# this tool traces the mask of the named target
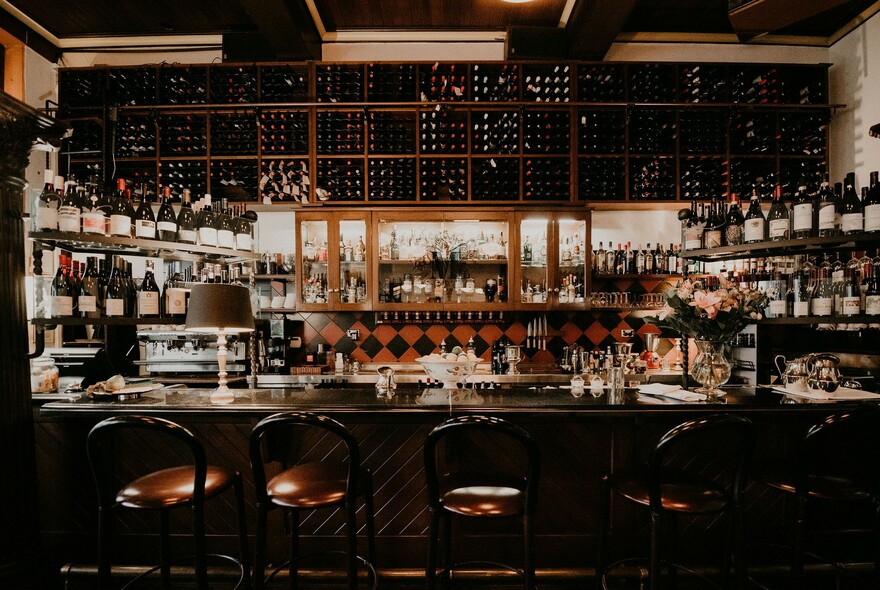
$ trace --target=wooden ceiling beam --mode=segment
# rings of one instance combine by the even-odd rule
[[[267,40],[275,52],[277,59],[284,61],[321,59],[321,38],[309,11],[303,0],[238,0],[242,7]]]
[[[565,28],[568,57],[574,59],[602,60],[605,56],[637,4],[637,0],[577,0]]]
[[[60,49],[53,43],[38,33],[4,9],[0,9],[0,30],[5,31],[9,36],[13,37],[52,63],[56,63],[61,55]]]
[[[845,4],[850,0],[814,0],[808,3],[801,0],[754,0],[746,4],[729,11],[728,16],[733,28],[741,40],[745,40],[782,29],[816,15]]]

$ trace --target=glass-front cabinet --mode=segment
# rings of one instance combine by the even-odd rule
[[[470,210],[459,212],[444,211],[420,212],[378,212],[373,214],[374,228],[374,247],[378,253],[377,270],[378,301],[375,308],[385,310],[397,309],[426,310],[485,310],[508,309],[510,277],[509,255],[511,214],[507,212]]]
[[[370,240],[368,229],[369,213],[351,212],[306,212],[297,214],[296,219],[297,244],[301,253],[297,275],[300,279],[298,283],[298,309],[306,311],[322,311],[342,309],[362,310],[371,308],[371,299],[368,244]]]
[[[589,307],[590,276],[589,271],[589,238],[590,230],[588,214],[582,211],[567,212],[520,212],[515,215],[518,249],[511,296],[517,309],[538,310],[561,309],[585,309]]]

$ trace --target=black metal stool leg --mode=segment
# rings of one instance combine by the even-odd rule
[[[442,528],[444,536],[444,542],[442,566],[443,572],[442,580],[444,589],[448,589],[450,586],[452,571],[455,562],[453,558],[452,538],[453,516],[449,513],[444,511],[442,520],[445,522]]]
[[[289,586],[290,590],[295,590],[298,584],[298,569],[299,547],[299,514],[298,510],[289,510],[289,522],[290,536],[289,549],[290,553],[289,558]]]
[[[236,506],[238,530],[239,542],[240,561],[243,573],[242,581],[244,588],[251,588],[251,583],[250,562],[248,541],[247,522],[245,507],[243,479],[241,473],[236,470],[233,481]]]
[[[660,567],[660,540],[659,538],[661,530],[661,514],[652,511],[651,516],[651,540],[650,553],[649,576],[649,586],[650,590],[657,590],[659,587]]]
[[[609,518],[611,490],[608,475],[602,477],[600,494],[599,533],[596,567],[596,590],[603,590],[603,585],[602,580],[604,573],[606,558]]]
[[[669,580],[668,587],[675,588],[676,586],[678,556],[678,518],[676,514],[667,512],[664,519],[661,515],[661,529],[665,527],[668,540],[667,548],[667,575]],[[661,530],[661,536],[664,532]]]
[[[368,544],[368,559],[375,568],[376,554],[375,531],[374,504],[373,493],[373,484],[372,477],[368,477],[366,483],[366,489],[364,502],[366,515],[366,529]]]
[[[268,510],[263,504],[257,503],[257,514],[255,534],[255,547],[254,570],[253,578],[254,580],[254,588],[257,590],[262,590],[265,583],[265,562],[266,556],[267,526]]]
[[[349,590],[357,590],[358,586],[357,522],[356,515],[357,508],[356,499],[353,499],[345,504],[346,520],[347,554],[347,568],[348,586]]]
[[[196,585],[197,590],[207,590],[207,572],[205,542],[204,507],[202,504],[192,505],[193,523],[193,536],[195,552],[195,563]]]
[[[434,590],[436,585],[436,576],[439,528],[440,522],[440,515],[438,511],[432,509],[430,512],[430,517],[428,545],[428,551],[426,571],[426,590]]]
[[[523,516],[523,531],[525,555],[524,558],[524,590],[534,590],[535,578],[534,533],[533,524],[528,516]]]
[[[737,502],[733,509],[734,527],[734,565],[736,577],[736,588],[739,590],[746,590],[748,582],[746,555],[746,539],[744,509],[741,503]]]
[[[170,515],[168,509],[162,509],[160,512],[160,569],[162,585],[163,590],[170,590],[171,586],[170,577],[170,563],[171,559],[170,542]]]
[[[111,557],[110,546],[112,537],[113,521],[114,516],[110,507],[99,507],[98,514],[98,590],[109,590]]]
[[[796,519],[794,527],[794,538],[792,554],[791,574],[790,587],[795,590],[799,589],[801,585],[803,569],[803,563],[806,533],[807,497],[798,497],[796,500]]]

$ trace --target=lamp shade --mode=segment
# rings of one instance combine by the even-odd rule
[[[250,293],[246,287],[234,284],[222,284],[200,283],[192,286],[186,317],[185,330],[194,332],[211,333],[236,333],[254,331],[254,326]]]

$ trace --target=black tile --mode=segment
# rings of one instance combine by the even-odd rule
[[[303,319],[316,329],[316,331],[320,333],[330,322],[331,320],[328,314],[324,313],[303,313]]]
[[[395,357],[400,358],[410,347],[408,343],[400,336],[396,335],[388,343],[386,347]]]
[[[607,312],[600,312],[597,321],[605,328],[610,331],[612,331],[620,324],[621,320],[618,312],[609,311]]]
[[[379,313],[373,312],[361,312],[363,313],[356,314],[359,320],[364,326],[367,330],[371,331],[375,330],[376,325],[376,318]]]
[[[421,356],[424,356],[433,353],[437,349],[437,345],[426,335],[422,335],[412,346]]]
[[[333,322],[344,332],[353,326],[357,319],[353,313],[347,312],[340,312],[334,315]]]
[[[613,344],[618,341],[610,334],[604,338],[599,344],[599,348],[602,350],[605,350],[611,347],[613,352]]]
[[[361,351],[362,349],[369,358],[373,358],[382,350],[383,346],[380,341],[371,334],[360,344]]]
[[[348,355],[350,355],[353,351],[357,349],[357,345],[354,341],[347,337],[343,337],[338,341],[334,347],[335,351]]]
[[[473,338],[475,350],[475,352],[478,356],[482,356],[483,353],[490,349],[490,344],[486,342],[478,332]]]
[[[595,346],[585,334],[581,334],[575,341],[575,344],[580,346],[587,350],[593,350],[594,346]]]

